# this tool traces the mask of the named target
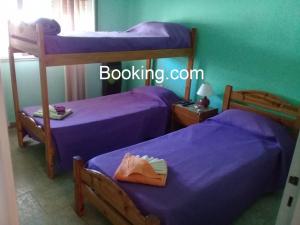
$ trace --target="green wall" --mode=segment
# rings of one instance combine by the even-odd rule
[[[18,87],[20,102],[21,107],[37,105],[41,105],[41,93],[40,88],[39,69],[39,65],[37,59],[16,59],[16,68]],[[49,99],[50,103],[65,102],[64,70],[63,67],[47,67],[47,73],[49,93]],[[1,74],[3,82],[7,113],[7,117],[9,122],[15,122],[13,101],[10,78],[10,72],[8,60],[2,60],[0,63]],[[87,97],[92,97],[99,96],[101,92],[101,87],[99,78],[98,74],[99,74],[98,64],[86,66],[86,91]]]
[[[110,16],[107,11],[106,19],[111,23],[122,21],[122,27],[127,20],[129,26],[144,21],[165,21],[176,22],[198,29],[196,58],[195,63],[195,68],[202,68],[205,72],[206,80],[211,83],[217,96],[212,97],[213,104],[220,106],[225,85],[230,84],[239,89],[259,89],[272,92],[296,102],[300,101],[300,51],[300,0],[243,0],[239,1],[233,0],[163,0],[126,0],[127,6],[122,6],[123,10],[117,17],[124,15],[124,19],[114,20],[116,16]],[[185,67],[186,62],[182,59],[166,59],[157,61],[158,67],[170,68]],[[163,85],[173,89],[182,95],[183,82],[176,81],[168,82]],[[143,84],[132,80],[127,86],[131,88]],[[200,83],[194,82],[191,97],[195,99],[195,90]],[[123,1],[110,0],[112,4],[118,4]]]
[[[127,28],[129,24],[129,18],[131,3],[132,0],[96,0],[97,13],[97,26],[98,30],[105,31],[109,31],[122,30],[127,29]]]
[[[212,99],[212,105],[221,106],[224,85],[231,84],[238,89],[259,89],[269,91],[287,98],[295,102],[299,102],[300,96],[300,40],[300,0],[243,0],[239,1],[233,0],[189,0],[185,1],[175,0],[97,0],[97,26],[99,30],[123,30],[140,22],[149,20],[178,22],[190,27],[198,28],[195,68],[201,68],[205,70],[206,80],[212,84],[216,94]],[[17,61],[18,82],[20,90],[21,106],[40,104],[40,95],[38,71],[38,61]],[[59,102],[64,101],[64,80],[62,67],[48,68],[49,89],[51,102]],[[4,85],[9,122],[14,122],[13,104],[10,83],[10,76],[8,62],[5,60],[0,63]],[[97,65],[87,66],[87,76],[86,81],[88,98],[100,95],[101,86],[98,76],[99,70]],[[186,68],[186,58],[158,60],[156,67],[168,70],[175,68]],[[165,81],[164,86],[171,89],[183,97],[184,81]],[[124,83],[123,89],[130,89],[136,86],[143,85],[143,81],[130,81]],[[191,98],[196,99],[195,92],[200,83],[196,81],[192,86]],[[130,62],[124,62],[124,68],[137,64]]]

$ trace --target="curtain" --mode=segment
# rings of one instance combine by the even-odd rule
[[[59,22],[62,29],[62,33],[68,33],[74,31],[91,31],[95,30],[95,22],[94,7],[93,0],[53,0],[52,4],[54,9],[55,17]],[[85,85],[85,65],[73,65],[71,66],[65,66],[65,95],[66,101],[70,101],[84,99],[86,94]]]

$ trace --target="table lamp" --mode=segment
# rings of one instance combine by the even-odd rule
[[[208,98],[208,97],[212,95],[213,93],[211,85],[210,85],[207,83],[202,83],[197,92],[197,95],[203,97],[202,100],[201,98],[197,104],[198,106],[207,108],[209,106],[210,102]]]

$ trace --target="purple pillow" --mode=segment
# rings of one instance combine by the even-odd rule
[[[173,92],[165,88],[156,86],[146,86],[142,87],[136,88],[132,90],[133,93],[137,93],[146,95],[152,98],[158,99],[162,101],[167,105],[170,107],[171,107],[171,105],[179,100],[178,96]]]
[[[210,119],[211,120],[216,121],[223,124],[229,125],[240,128],[249,132],[253,134],[268,138],[273,138],[274,136],[277,140],[279,134],[280,135],[288,134],[288,130],[283,126],[273,120],[261,115],[252,112],[241,110],[235,109],[231,109],[225,111],[218,115]]]
[[[175,42],[180,43],[182,46],[187,48],[191,46],[190,30],[184,26],[179,24],[174,23],[162,22],[151,21],[149,22],[144,22],[137,25],[127,30],[126,32],[137,34],[140,34],[144,36],[155,37],[164,37],[168,38],[170,42],[174,43]]]
[[[44,33],[47,35],[56,35],[60,33],[61,32],[61,28],[59,24],[56,20],[47,18],[38,18],[33,24],[34,26],[38,24],[42,25]]]

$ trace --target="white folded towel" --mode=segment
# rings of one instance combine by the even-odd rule
[[[150,157],[147,155],[145,155],[141,157],[139,155],[135,156],[143,159],[149,162],[149,163],[157,174],[161,174],[166,175],[167,173],[167,164],[165,160],[157,158],[151,157]]]

